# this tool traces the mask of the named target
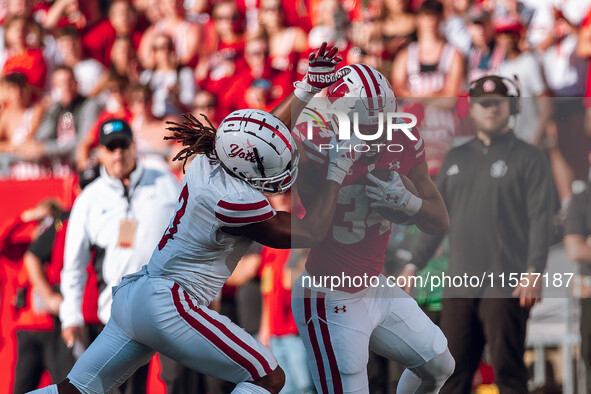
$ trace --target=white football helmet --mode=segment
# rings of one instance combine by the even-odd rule
[[[378,122],[378,115],[381,111],[385,116],[387,112],[396,112],[396,97],[389,82],[382,74],[372,67],[364,64],[352,64],[342,68],[343,71],[347,69],[350,71],[343,78],[329,87],[327,93],[327,97],[329,108],[336,109],[350,113],[350,119],[353,120],[352,116],[353,112],[358,114],[360,127],[367,126],[374,129]]]
[[[284,193],[290,189],[297,177],[299,154],[290,132],[280,119],[262,110],[248,109],[234,111],[223,120],[216,132],[214,150],[223,168],[231,175],[243,180],[256,189],[268,195]]]

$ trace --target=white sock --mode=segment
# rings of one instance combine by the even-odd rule
[[[397,387],[396,394],[414,394],[419,387],[422,382],[421,378],[408,369],[405,369],[399,380]]]
[[[269,394],[270,392],[263,388],[252,383],[248,382],[240,382],[231,393],[238,394]]]
[[[27,394],[59,394],[58,392],[57,385],[54,384],[40,389],[38,389],[30,392]]]

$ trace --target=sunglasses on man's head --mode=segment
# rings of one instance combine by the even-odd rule
[[[112,152],[120,148],[120,149],[124,150],[128,149],[131,144],[131,141],[126,139],[121,139],[123,140],[116,140],[109,143],[104,146],[111,152]]]

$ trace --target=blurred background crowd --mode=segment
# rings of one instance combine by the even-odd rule
[[[466,96],[472,81],[490,73],[516,80],[522,100],[522,113],[513,124],[517,136],[543,150],[549,160],[562,208],[555,219],[560,225],[574,191],[588,179],[591,127],[591,86],[587,76],[591,54],[591,0],[196,0],[0,0],[0,164],[2,256],[14,265],[1,275],[3,319],[20,320],[15,294],[28,282],[26,270],[17,267],[27,247],[14,249],[23,239],[12,237],[23,222],[47,223],[47,217],[60,219],[53,204],[24,211],[52,193],[49,181],[85,185],[97,175],[99,124],[111,118],[124,118],[131,126],[142,166],[169,170],[182,177],[180,166],[170,160],[179,151],[173,142],[164,140],[166,121],[177,120],[184,112],[207,116],[215,126],[232,110],[243,108],[271,109],[292,91],[292,84],[304,76],[308,54],[324,41],[339,48],[344,64],[367,63],[382,72],[390,81],[402,110],[416,114],[426,146],[430,174],[435,177],[447,150],[473,135]],[[273,281],[281,283],[281,271],[291,256],[256,252],[237,272],[229,284],[245,286],[237,294],[230,285],[221,300],[232,304],[240,324],[269,343],[271,337],[293,333],[296,327],[289,322],[274,328],[260,326],[262,309],[263,322],[273,320],[268,310],[253,304],[250,292],[267,294]],[[68,209],[76,192],[72,186],[72,196],[58,190],[63,211]],[[274,307],[281,311],[290,293],[279,295]],[[18,185],[27,185],[26,192],[40,197],[23,197]],[[50,314],[56,315],[60,300],[52,300]],[[0,341],[0,355],[5,353],[9,337]],[[235,308],[247,296],[246,309]],[[280,270],[272,269],[275,260],[280,261]]]

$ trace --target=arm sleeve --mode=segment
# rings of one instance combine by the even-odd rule
[[[47,110],[42,119],[42,120],[35,133],[35,139],[39,141],[44,142],[47,151],[47,143],[52,140],[56,140],[56,132],[57,122],[59,114],[59,110],[55,104],[48,110]]]
[[[91,257],[91,243],[84,224],[87,220],[88,205],[83,193],[76,201],[74,205],[70,216],[66,234],[64,261],[64,265],[61,274],[61,292],[63,296],[63,301],[60,307],[59,315],[63,328],[74,326],[84,326],[84,319],[82,311],[82,303],[85,283],[87,278],[86,267]]]
[[[564,232],[565,235],[580,235],[586,237],[589,233],[586,228],[585,223],[585,209],[584,200],[583,196],[587,193],[581,193],[579,194],[575,194],[572,199],[568,208],[568,211],[565,223]]]
[[[42,262],[47,262],[51,260],[51,256],[56,233],[56,230],[54,226],[50,226],[47,230],[42,233],[29,247],[28,251],[34,255]]]
[[[408,262],[415,265],[419,271],[426,267],[431,258],[434,256],[437,249],[440,244],[445,236],[443,235],[429,235],[421,232],[414,247],[412,248],[411,253],[411,260]]]
[[[83,139],[96,121],[101,111],[101,107],[94,98],[87,98],[84,103],[83,103],[78,115],[79,116],[79,120],[78,124],[79,128],[77,131],[76,142],[77,143]]]
[[[261,194],[259,196],[249,193],[234,193],[225,196],[216,204],[214,211],[216,219],[221,223],[221,227],[238,227],[265,221],[275,216],[276,212],[270,205],[269,201]]]
[[[527,211],[529,224],[527,268],[534,268],[534,272],[543,272],[546,266],[548,251],[551,241],[553,226],[552,220],[555,206],[554,201],[554,187],[550,170],[541,152],[536,151],[528,161],[524,178],[527,202]]]

